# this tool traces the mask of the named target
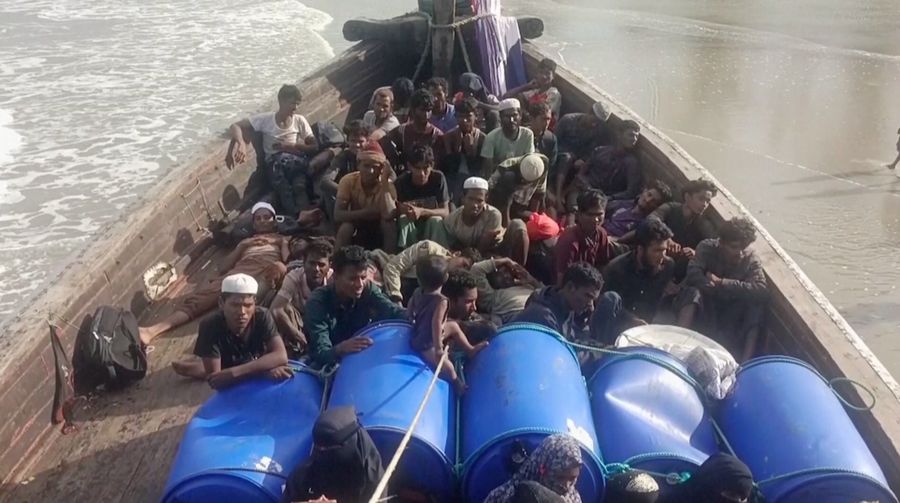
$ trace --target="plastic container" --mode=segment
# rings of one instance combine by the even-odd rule
[[[600,449],[606,463],[626,463],[635,468],[659,473],[692,472],[710,456],[718,451],[715,433],[702,396],[682,363],[667,352],[651,348],[631,347],[617,350],[628,355],[608,355],[603,358],[590,380],[591,403]]]
[[[316,376],[299,371],[290,379],[278,382],[262,376],[215,393],[196,413],[188,425],[173,463],[162,501],[166,503],[204,503],[212,501],[275,502],[280,501],[286,479],[295,467],[308,457],[312,447],[312,429],[322,404],[323,385]],[[292,363],[295,368],[300,368],[300,364]]]
[[[749,467],[769,503],[843,503],[849,501],[865,501],[896,502],[896,497],[888,488],[884,475],[841,403],[828,384],[816,371],[800,360],[786,357],[763,357],[746,362],[739,371],[734,392],[722,402],[719,424],[735,452]]]
[[[424,396],[433,375],[432,370],[410,346],[411,325],[404,322],[385,322],[368,326],[357,334],[373,338],[374,344],[365,350],[343,358],[333,384],[329,407],[349,405],[355,406],[359,414],[361,423],[369,433],[387,465],[408,428]],[[456,399],[449,383],[441,378],[437,383],[408,446],[392,479],[392,487],[400,487],[433,495],[441,501],[454,501],[456,493],[455,460],[455,439]]]
[[[572,350],[561,341],[558,334],[540,325],[515,323],[502,328],[488,346],[466,364],[465,375],[469,388],[462,401],[461,422],[461,455],[465,462],[462,491],[466,501],[481,502],[491,490],[505,482],[514,474],[515,465],[511,461],[522,448],[529,453],[547,436],[557,433],[570,433],[582,443],[584,464],[577,486],[583,501],[590,502],[600,501],[604,493],[605,485],[588,395],[577,358]]]

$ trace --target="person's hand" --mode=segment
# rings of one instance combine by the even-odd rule
[[[681,287],[680,285],[670,281],[666,286],[664,290],[664,296],[672,296],[678,294],[680,291]]]
[[[308,210],[304,210],[299,213],[297,220],[298,224],[302,227],[313,227],[317,225],[322,221],[324,214],[320,207]]]
[[[285,365],[284,366],[280,366],[273,369],[269,370],[268,374],[272,379],[280,381],[292,378],[294,373],[292,369],[289,366]]]
[[[695,250],[691,248],[687,247],[681,247],[680,251],[680,255],[684,257],[689,259],[694,257],[695,253]]]
[[[296,144],[291,142],[287,142],[283,140],[280,140],[275,142],[274,146],[276,150],[287,152],[292,152],[296,151]]]
[[[423,213],[423,209],[415,206],[409,205],[408,207],[408,211],[407,215],[410,220],[417,221],[421,217]]]
[[[670,256],[680,256],[682,251],[682,246],[674,241],[670,240],[667,245],[667,254]]]
[[[574,168],[580,171],[586,166],[586,162],[582,159],[579,159],[574,162]]]
[[[232,168],[236,165],[243,163],[246,159],[246,150],[244,144],[240,142],[235,141],[230,151],[226,156],[226,163],[227,167]]]
[[[537,89],[539,86],[536,80],[537,79],[531,79],[527,84],[527,89],[532,90]]]
[[[373,344],[373,340],[371,338],[363,336],[356,336],[342,342],[335,346],[335,351],[339,356],[343,356],[359,352],[365,350]]]
[[[230,369],[224,369],[209,375],[207,379],[208,384],[214,389],[219,390],[228,387],[236,381],[236,377],[234,374],[233,369],[229,368]]]
[[[721,285],[722,281],[722,279],[716,275],[710,272],[706,272],[706,277],[709,283],[709,285],[714,287],[717,286]]]

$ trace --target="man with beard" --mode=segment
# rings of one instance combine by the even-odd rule
[[[454,105],[448,102],[449,85],[446,80],[440,77],[433,77],[427,82],[426,86],[428,90],[432,95],[434,99],[434,107],[429,122],[443,132],[448,132],[457,127],[457,122]]]
[[[267,310],[256,305],[258,285],[255,279],[245,274],[234,274],[222,279],[218,311],[201,322],[193,354],[201,359],[172,363],[173,370],[179,375],[206,380],[213,389],[220,389],[252,376],[268,372],[273,378],[284,379],[291,376],[291,371],[286,367],[288,359],[285,347]]]
[[[672,236],[671,230],[658,220],[649,220],[640,224],[635,231],[636,248],[629,252],[615,258],[604,269],[604,291],[617,292],[622,299],[623,307],[635,317],[650,323],[656,315],[664,296],[674,290],[673,282],[675,270],[674,260],[666,256],[668,243]]]
[[[372,103],[372,109],[367,111],[363,116],[362,123],[365,127],[371,131],[370,139],[378,140],[391,131],[400,125],[399,120],[393,115],[394,96],[390,88],[378,90],[374,93]]]
[[[369,271],[365,250],[358,246],[347,246],[336,251],[332,257],[333,279],[332,283],[315,290],[308,301],[303,319],[303,328],[309,342],[310,356],[314,364],[325,364],[337,362],[343,356],[361,351],[369,347],[373,342],[370,338],[362,336],[353,337],[356,332],[373,322],[391,319],[405,320],[406,310],[391,301],[378,289],[368,281]]]
[[[750,246],[756,237],[755,226],[745,218],[736,217],[724,223],[718,239],[709,239],[701,242],[689,264],[683,287],[676,301],[678,312],[678,324],[686,328],[699,326],[701,333],[708,333],[730,351],[740,363],[754,355],[757,341],[765,315],[765,303],[768,298],[767,283],[761,262]]]
[[[482,176],[490,178],[500,163],[511,158],[518,158],[535,152],[534,137],[532,130],[520,126],[521,114],[519,101],[514,98],[502,100],[498,106],[501,127],[488,133],[481,152],[483,166],[481,172]]]
[[[314,290],[325,285],[330,280],[332,273],[330,263],[333,246],[326,240],[315,240],[305,250],[305,257],[300,266],[292,269],[293,262],[288,265],[289,272],[283,280],[281,288],[272,303],[270,311],[287,346],[295,356],[305,352],[307,344],[306,338],[302,332],[302,318],[305,312],[305,307]]]
[[[408,156],[416,145],[431,146],[438,167],[443,166],[444,149],[443,131],[433,126],[430,122],[434,106],[434,98],[427,90],[419,89],[411,96],[409,104],[409,121],[394,129],[380,140],[383,150],[396,172],[397,176],[401,175],[407,168],[409,160]]]

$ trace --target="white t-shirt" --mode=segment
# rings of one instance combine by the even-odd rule
[[[376,128],[375,123],[376,122],[375,113],[372,109],[365,112],[362,120],[363,124],[369,128],[371,132],[375,132],[376,129],[380,129],[386,133],[387,133],[400,125],[398,119],[393,115],[392,115],[384,121],[380,127]]]
[[[302,115],[294,114],[287,128],[283,129],[277,125],[275,117],[275,112],[266,112],[254,116],[250,118],[250,123],[254,130],[260,132],[263,136],[263,145],[265,154],[267,158],[278,151],[276,147],[277,143],[298,144],[303,144],[307,138],[313,135],[312,130],[307,120]]]

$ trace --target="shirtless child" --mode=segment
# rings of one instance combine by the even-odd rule
[[[436,367],[443,355],[445,343],[451,343],[455,348],[462,349],[466,354],[470,358],[486,346],[488,342],[482,342],[473,346],[461,329],[457,322],[447,320],[448,312],[448,299],[440,292],[448,277],[448,262],[446,258],[438,256],[429,256],[419,260],[416,265],[416,271],[420,287],[416,289],[408,305],[410,320],[414,325],[411,344],[432,367]],[[452,382],[457,393],[461,394],[465,392],[466,386],[456,372],[452,363],[447,359],[438,371],[442,371]]]

